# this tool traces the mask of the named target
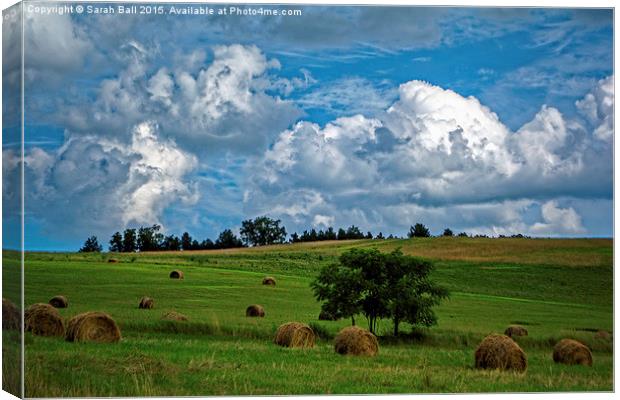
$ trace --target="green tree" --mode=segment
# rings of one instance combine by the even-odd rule
[[[272,219],[266,216],[256,217],[253,221],[250,219],[243,221],[240,231],[240,235],[244,243],[249,246],[260,246],[280,243],[284,243],[286,236],[286,228],[280,225],[281,221]]]
[[[163,235],[158,231],[161,229],[161,225],[155,224],[149,227],[140,227],[138,231],[137,242],[137,246],[138,250],[142,252],[147,251],[156,251],[160,249],[163,239]]]
[[[87,238],[84,243],[82,247],[79,250],[79,252],[100,252],[102,251],[102,247],[98,242],[98,240],[96,236],[92,236],[88,238]]]
[[[233,248],[243,247],[243,243],[230,229],[226,229],[220,233],[218,238],[215,243],[215,247],[220,249]]]
[[[398,335],[399,327],[402,322],[407,322],[413,325],[432,326],[437,320],[432,308],[448,295],[447,291],[430,280],[429,275],[432,269],[432,264],[404,254],[398,249],[390,253],[382,253],[375,249],[353,249],[340,255],[338,264],[329,265],[323,268],[316,279],[310,284],[318,301],[323,301],[322,310],[332,313],[334,316],[344,318],[351,317],[354,325],[354,316],[360,313],[366,317],[370,332],[376,332],[378,321],[383,318],[391,318],[394,325],[394,334]]]
[[[186,251],[188,250],[192,250],[192,238],[188,232],[184,232],[182,235],[181,240],[181,245],[182,249]]]
[[[167,235],[163,240],[160,247],[162,250],[173,251],[177,251],[181,249],[181,241],[177,236],[173,235]]]
[[[112,252],[122,252],[123,250],[123,238],[120,232],[115,232],[112,236],[110,241],[109,242],[109,251]]]
[[[455,235],[454,234],[453,232],[450,228],[446,228],[443,233],[443,236],[447,237],[451,237]]]
[[[125,229],[123,236],[123,252],[134,252],[137,250],[136,241],[136,229],[131,229],[127,228],[129,229]]]
[[[410,229],[408,233],[408,237],[410,238],[415,237],[430,237],[430,232],[428,228],[424,225],[420,223],[416,223],[415,225],[410,227]]]

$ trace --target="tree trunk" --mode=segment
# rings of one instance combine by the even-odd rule
[[[399,326],[399,321],[398,319],[394,319],[394,336],[396,337],[398,336]]]
[[[352,324],[352,326],[355,326],[355,320],[354,316],[351,316]]]

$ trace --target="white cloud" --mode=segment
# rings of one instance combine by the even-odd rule
[[[185,182],[188,175],[197,168],[196,157],[180,149],[173,141],[160,139],[155,123],[145,122],[134,127],[131,140],[127,143],[114,139],[104,139],[94,136],[71,137],[62,147],[52,153],[38,148],[29,149],[24,158],[26,179],[29,184],[26,194],[26,207],[29,218],[40,219],[45,222],[46,228],[50,229],[59,224],[63,225],[63,234],[74,234],[76,229],[81,234],[93,234],[79,230],[98,230],[108,234],[105,230],[117,229],[130,224],[145,224],[160,223],[165,209],[173,205],[192,205],[199,199],[192,182]],[[4,167],[9,169],[18,167],[17,162],[10,162]],[[3,200],[10,196],[11,191],[4,189]],[[3,156],[10,160],[15,159],[5,152]]]
[[[581,218],[573,208],[559,208],[557,201],[552,201],[545,202],[541,207],[541,211],[543,222],[535,223],[531,228],[531,232],[536,235],[550,235],[554,236],[570,234],[582,234],[586,232],[582,225]]]
[[[454,92],[421,81],[412,81],[400,86],[398,100],[374,118],[357,115],[332,121],[323,127],[304,121],[283,132],[258,162],[250,161],[251,170],[244,202],[246,212],[251,215],[270,212],[292,216],[286,222],[299,227],[328,223],[322,216],[330,216],[329,223],[345,226],[353,222],[374,230],[403,229],[424,217],[428,221],[466,228],[475,233],[498,234],[526,233],[541,234],[572,234],[585,232],[577,212],[571,208],[560,208],[552,199],[567,196],[590,198],[609,193],[611,178],[611,147],[597,145],[579,122],[566,119],[556,108],[544,106],[534,118],[514,133],[500,121],[497,115],[473,97],[463,97]],[[526,210],[541,206],[542,221],[525,221]],[[322,200],[316,202],[300,201],[299,193],[311,193]]]
[[[577,107],[587,119],[594,128],[593,135],[600,140],[605,141],[611,141],[614,133],[614,117],[613,113],[614,105],[614,75],[600,80],[594,90],[586,95],[585,98],[576,102]]]
[[[126,128],[146,119],[156,120],[165,134],[176,137],[180,144],[191,146],[194,151],[214,153],[232,149],[237,153],[246,153],[265,148],[278,132],[287,127],[302,114],[291,102],[266,94],[267,90],[283,83],[283,79],[272,78],[268,71],[280,68],[277,60],[268,58],[255,46],[230,45],[214,47],[212,62],[197,69],[197,64],[204,61],[206,56],[202,51],[176,57],[179,64],[170,68],[164,67],[150,73],[149,58],[154,51],[136,42],[131,42],[124,47],[127,66],[115,78],[104,80],[99,87],[97,99],[92,105],[78,105],[71,107],[64,122],[73,133],[91,133],[95,130],[102,134],[112,132],[125,137],[131,134]],[[302,83],[292,80],[287,84],[295,88]]]

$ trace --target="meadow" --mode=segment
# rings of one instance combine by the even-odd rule
[[[137,254],[27,253],[25,260],[25,303],[47,302],[53,295],[64,294],[69,300],[69,308],[58,310],[65,317],[92,310],[108,312],[117,322],[123,334],[118,344],[73,343],[26,334],[26,358],[25,381],[27,397],[103,396],[234,395],[403,393],[613,391],[613,342],[593,337],[598,330],[613,330],[613,266],[612,239],[498,239],[476,238],[419,238],[409,239],[320,242],[247,249]],[[436,265],[432,277],[451,291],[451,297],[436,308],[439,325],[423,329],[402,326],[403,336],[392,338],[390,321],[379,322],[379,354],[374,358],[343,356],[334,353],[332,339],[341,328],[350,325],[350,320],[318,321],[320,305],[314,298],[309,285],[322,266],[335,262],[340,253],[354,247],[375,247],[385,252],[400,247],[404,253],[429,259]],[[530,335],[516,339],[529,357],[526,374],[473,369],[476,345],[489,333],[502,332],[509,324],[525,325]],[[286,349],[272,343],[277,326],[291,320],[309,323],[320,336],[313,349]],[[551,356],[553,345],[564,337],[579,339],[593,349],[593,367],[556,365]],[[6,282],[18,268],[18,253],[4,251],[3,276]],[[244,311],[249,304],[263,304],[267,315],[263,318],[247,318]],[[161,321],[162,313],[173,310],[189,316],[188,322]],[[141,310],[136,306],[144,295],[155,299],[155,309]],[[168,273],[175,268],[184,271],[184,280],[169,280]],[[260,281],[267,275],[277,278],[276,287],[263,286]],[[358,325],[365,326],[364,317],[357,317]]]

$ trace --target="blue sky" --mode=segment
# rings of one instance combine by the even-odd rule
[[[612,236],[613,50],[612,10],[383,7],[297,7],[303,16],[259,17],[26,15],[26,248],[44,250],[76,250],[87,236],[96,234],[104,244],[115,230],[156,223],[177,236],[186,230],[199,239],[214,238],[223,228],[238,228],[241,220],[264,214],[281,219],[289,232],[354,225],[376,233],[404,235],[412,223],[424,222],[435,235],[446,229],[492,235],[521,233],[537,236]],[[5,183],[14,174],[17,156],[5,123],[3,150]],[[4,183],[4,204],[14,201],[15,185]],[[18,222],[4,207],[5,232]],[[5,246],[15,247],[14,239],[5,235]],[[5,70],[13,71],[5,48]]]

